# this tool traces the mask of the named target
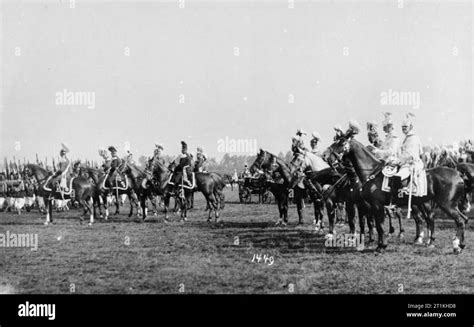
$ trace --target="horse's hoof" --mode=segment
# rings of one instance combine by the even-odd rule
[[[404,233],[400,233],[398,236],[399,239],[404,239]]]
[[[418,245],[423,245],[423,239],[419,237],[415,240],[415,243],[413,244]]]
[[[46,226],[50,224],[47,220],[46,222],[44,222],[45,227]]]

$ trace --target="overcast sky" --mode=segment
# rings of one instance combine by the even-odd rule
[[[5,1],[2,10],[1,52],[2,104],[0,115],[0,155],[33,158],[35,154],[57,155],[61,142],[67,143],[74,158],[85,157],[98,159],[97,148],[116,145],[122,155],[127,141],[135,155],[152,153],[155,141],[164,145],[166,154],[176,155],[180,150],[180,140],[186,140],[192,150],[201,145],[208,155],[220,158],[224,153],[218,151],[219,139],[256,140],[258,146],[276,153],[289,151],[292,136],[298,128],[321,133],[324,147],[330,144],[335,123],[347,126],[348,119],[357,119],[365,129],[359,140],[366,142],[365,123],[370,120],[382,121],[384,110],[393,112],[397,133],[401,135],[400,123],[407,111],[416,113],[415,126],[424,143],[448,143],[473,136],[473,10],[471,1],[412,2],[404,1],[328,2],[304,1],[198,1],[92,2],[64,1]],[[87,92],[95,101],[93,105],[58,103],[57,94],[65,91]],[[419,103],[383,104],[381,99],[390,89],[392,95],[406,92],[419,97]]]

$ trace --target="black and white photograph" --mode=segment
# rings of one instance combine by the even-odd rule
[[[127,294],[141,302],[143,295],[280,295],[313,295],[322,303],[326,296],[394,295],[405,304],[388,307],[400,321],[423,324],[434,320],[453,326],[461,316],[473,325],[472,306],[462,299],[474,293],[474,238],[472,200],[474,180],[474,112],[473,99],[474,5],[472,0],[139,0],[1,0],[0,15],[0,297],[5,314],[21,322],[53,322],[61,317],[58,295],[87,303],[102,295],[112,295],[124,308]],[[416,295],[447,297],[408,300]]]

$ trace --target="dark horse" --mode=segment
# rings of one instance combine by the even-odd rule
[[[165,220],[168,220],[168,213],[169,199],[170,197],[167,183],[169,176],[169,172],[167,168],[157,162],[151,173],[148,169],[144,170],[129,162],[126,162],[122,169],[123,173],[130,179],[133,190],[139,201],[141,209],[142,218],[144,221],[147,217],[147,207],[146,200],[149,199],[152,203],[156,214],[157,208],[155,198],[155,196],[164,196],[165,214]]]
[[[269,188],[276,200],[279,212],[279,219],[276,224],[278,225],[282,224],[284,225],[288,223],[288,204],[289,192],[293,192],[294,200],[296,203],[299,221],[298,224],[303,224],[303,214],[304,200],[308,194],[313,202],[316,220],[321,219],[324,204],[321,201],[322,190],[319,184],[314,185],[319,193],[315,193],[299,186],[302,183],[300,177],[293,174],[290,167],[280,158],[264,150],[260,150],[254,162],[249,169],[251,173],[262,170],[272,175],[272,177],[278,176],[276,182],[269,183]],[[335,212],[331,206],[328,210],[328,215]],[[330,218],[330,234],[334,224]],[[318,178],[326,174],[319,172]]]
[[[179,205],[181,212],[181,218],[186,221],[187,211],[192,202],[193,193],[196,191],[200,191],[205,197],[209,211],[208,222],[212,221],[211,220],[213,210],[215,214],[215,221],[219,222],[219,210],[224,209],[225,203],[225,197],[223,193],[223,189],[225,185],[221,176],[217,173],[212,172],[208,173],[200,172],[192,172],[190,185],[183,182],[183,167],[190,166],[190,161],[185,163],[181,163],[177,166],[173,162],[168,169],[175,172],[170,177],[168,182],[171,186],[176,200]]]
[[[94,222],[93,204],[94,192],[94,188],[87,178],[81,176],[77,177],[74,177],[68,182],[70,191],[73,191],[73,194],[62,194],[59,192],[57,183],[51,184],[51,180],[52,174],[38,165],[32,164],[26,164],[24,168],[24,172],[26,176],[35,178],[38,184],[38,196],[45,198],[46,210],[46,218],[45,225],[47,225],[54,220],[52,220],[52,210],[53,206],[52,203],[53,199],[62,199],[63,197],[69,197],[73,200],[78,201],[83,208],[85,213],[89,212],[90,216],[89,226]],[[84,218],[81,217],[81,223]]]
[[[383,167],[383,163],[377,159],[359,142],[354,139],[354,132],[350,131],[340,137],[326,150],[328,154],[328,162],[332,165],[342,160],[346,157],[350,160],[362,184],[361,196],[369,205],[369,209],[375,220],[378,237],[377,251],[382,253],[387,246],[387,238],[384,232],[384,206],[389,204],[392,200],[399,205],[406,205],[406,199],[400,198],[382,190],[383,175],[381,171]],[[426,171],[427,179],[428,195],[421,197],[412,196],[412,207],[416,224],[416,233],[415,242],[422,243],[423,237],[420,214],[425,218],[428,227],[429,245],[434,243],[434,215],[429,204],[430,200],[434,201],[443,211],[455,221],[457,228],[456,236],[453,242],[454,253],[460,253],[465,246],[464,237],[465,225],[469,219],[459,209],[465,197],[464,192],[464,182],[456,170],[443,167],[437,167]]]
[[[95,212],[97,207],[99,210],[99,214],[101,218],[103,217],[102,206],[104,207],[105,211],[105,220],[107,220],[109,216],[109,211],[108,206],[107,195],[108,191],[103,191],[100,187],[105,177],[105,173],[103,170],[87,166],[82,165],[80,161],[76,161],[73,166],[73,174],[77,176],[87,177],[93,185],[95,190],[94,195],[94,216],[96,216]]]

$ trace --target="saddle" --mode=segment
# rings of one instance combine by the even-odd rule
[[[405,195],[410,195],[410,177],[400,180],[398,176],[396,176],[400,169],[400,166],[388,164],[382,170],[384,177],[382,184],[382,191],[392,193],[392,189],[396,189],[399,198],[401,198]],[[424,169],[421,170],[413,174],[413,179],[411,185],[411,194],[418,197],[425,196],[427,192],[427,184],[426,173]]]

